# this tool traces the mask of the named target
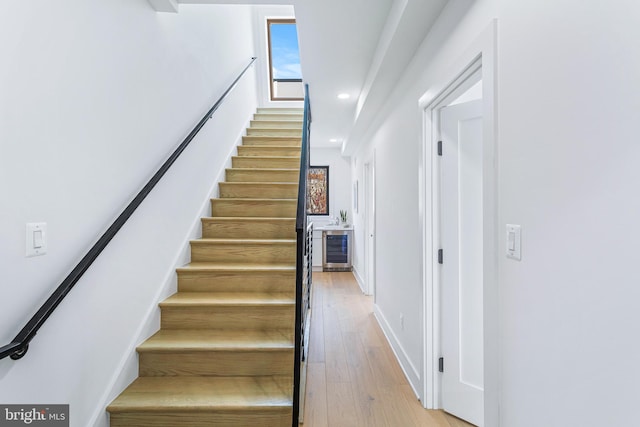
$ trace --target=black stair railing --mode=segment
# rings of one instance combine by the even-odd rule
[[[138,207],[196,136],[224,101],[256,59],[252,57],[249,63],[226,90],[152,177],[99,239],[37,311],[9,344],[0,347],[0,360],[8,356],[15,361],[22,358],[28,350],[31,341],[45,322],[109,243]]]
[[[297,250],[296,265],[296,295],[294,377],[292,426],[297,427],[299,422],[301,394],[305,392],[301,387],[301,377],[306,370],[304,367],[308,349],[308,334],[310,301],[312,280],[312,242],[313,224],[307,222],[307,178],[310,161],[310,135],[311,115],[308,84],[305,84],[304,90],[305,94],[299,182],[296,222]]]

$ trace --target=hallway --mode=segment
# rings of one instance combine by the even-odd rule
[[[402,427],[416,426],[427,427],[470,427],[471,425],[442,412],[424,410],[407,381],[373,314],[373,298],[363,295],[352,273],[328,273],[314,272],[313,283],[312,315],[309,352],[304,427],[373,426]]]

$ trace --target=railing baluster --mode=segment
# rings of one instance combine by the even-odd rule
[[[310,159],[309,135],[310,131],[311,116],[308,84],[305,84],[305,93],[303,127],[299,184],[296,224],[297,247],[296,266],[296,300],[295,333],[294,385],[292,426],[297,427],[299,422],[301,394],[305,392],[301,388],[302,362],[306,359],[305,334],[306,323],[310,305],[312,258],[312,240],[313,224],[307,224],[306,202],[307,188],[307,176]]]

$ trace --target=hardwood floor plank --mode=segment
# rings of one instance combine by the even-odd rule
[[[417,412],[412,412],[410,403],[404,398],[399,384],[394,386],[384,387],[380,387],[381,402],[384,406],[385,413],[387,414],[388,419],[393,422],[389,425],[406,426],[413,426],[424,425]]]
[[[385,351],[380,347],[370,347],[366,349],[367,357],[372,368],[372,370],[376,375],[376,383],[381,386],[385,387],[404,384],[407,381],[399,367],[395,370],[393,365],[398,362],[389,359]]]
[[[474,427],[442,411],[425,410],[407,380],[373,314],[373,298],[362,294],[352,274],[340,272],[326,273],[314,272],[312,306],[312,317],[306,397],[307,401],[303,427],[347,426],[352,427]]]
[[[313,363],[309,362],[307,369],[307,384],[312,383],[314,387],[307,387],[304,412],[304,426],[328,427],[327,385],[326,387],[325,367],[325,363]]]
[[[345,352],[342,340],[342,336],[337,318],[337,314],[334,310],[325,308],[324,313],[324,342],[325,352],[324,350],[325,363],[327,367],[327,382],[349,382],[349,375]]]
[[[352,390],[349,382],[335,382],[327,381],[327,407],[331,409],[328,412],[328,425],[332,427],[351,427],[359,425],[357,417],[354,411],[355,403]]]
[[[314,302],[311,312],[310,338],[308,359],[310,363],[319,362],[325,362],[324,331],[324,317],[322,307]]]

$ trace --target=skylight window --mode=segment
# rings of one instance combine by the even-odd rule
[[[267,19],[269,60],[270,99],[276,101],[297,101],[303,99],[303,89],[298,40],[296,24],[295,19]]]

